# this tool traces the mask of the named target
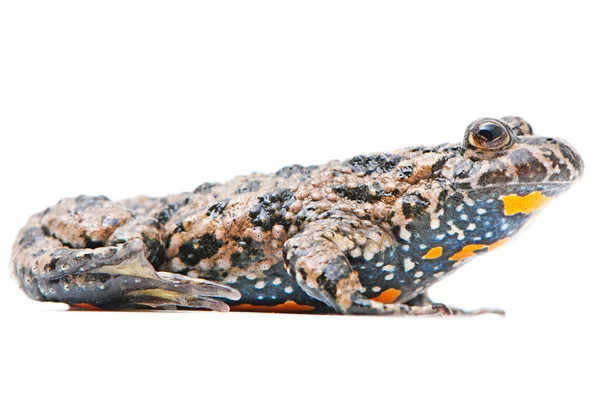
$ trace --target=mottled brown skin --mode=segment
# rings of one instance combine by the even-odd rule
[[[532,213],[524,210],[514,216],[502,212],[502,199],[508,195],[523,197],[534,192],[545,198],[556,197],[580,177],[584,165],[575,151],[563,141],[534,137],[530,125],[515,116],[499,120],[479,120],[468,129],[464,143],[412,148],[332,162],[319,166],[289,166],[275,173],[240,176],[224,184],[201,184],[194,192],[159,198],[138,197],[115,203],[104,197],[71,197],[32,217],[20,233],[13,248],[12,269],[23,290],[33,299],[116,308],[170,305],[216,309],[260,310],[352,313],[451,314],[447,307],[427,302],[424,293],[428,287],[460,266],[470,243],[489,251],[516,233]],[[492,141],[472,133],[475,128],[491,121],[502,134]],[[445,261],[435,266],[428,264],[431,258]],[[485,199],[488,210],[474,205]],[[214,297],[228,298],[227,305]],[[436,254],[453,250],[444,257]]]

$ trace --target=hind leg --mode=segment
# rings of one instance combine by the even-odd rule
[[[80,197],[73,199],[65,199],[53,208],[31,218],[28,224],[20,233],[13,248],[12,262],[13,272],[24,291],[32,298],[43,301],[63,302],[74,305],[85,304],[107,308],[130,308],[138,306],[160,307],[170,305],[226,311],[228,307],[224,302],[215,298],[239,299],[239,292],[226,286],[203,280],[166,272],[155,272],[155,266],[160,266],[164,257],[160,227],[151,217],[136,216],[123,206],[102,197]]]

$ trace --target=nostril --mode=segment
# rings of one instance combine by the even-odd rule
[[[557,143],[555,142],[557,141],[551,138],[546,138],[546,142],[553,144]]]

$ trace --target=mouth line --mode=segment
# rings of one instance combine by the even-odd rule
[[[513,183],[486,186],[479,186],[472,188],[473,190],[478,189],[484,189],[505,188],[517,187],[538,186],[542,185],[545,186],[550,186],[563,187],[572,185],[576,181],[559,181],[545,182],[540,182],[515,183]]]

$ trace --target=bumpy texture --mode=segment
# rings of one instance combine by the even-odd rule
[[[413,148],[356,157],[319,166],[291,165],[271,174],[242,175],[224,184],[204,183],[193,192],[159,198],[140,197],[115,203],[104,196],[68,198],[32,217],[16,239],[11,264],[15,276],[26,293],[35,299],[114,308],[169,305],[240,310],[357,313],[444,314],[451,311],[442,305],[429,303],[424,294],[427,288],[476,255],[490,251],[508,242],[546,202],[562,193],[582,175],[583,163],[576,151],[564,141],[534,136],[529,124],[516,116],[499,119],[479,119],[468,128],[463,143]]]

